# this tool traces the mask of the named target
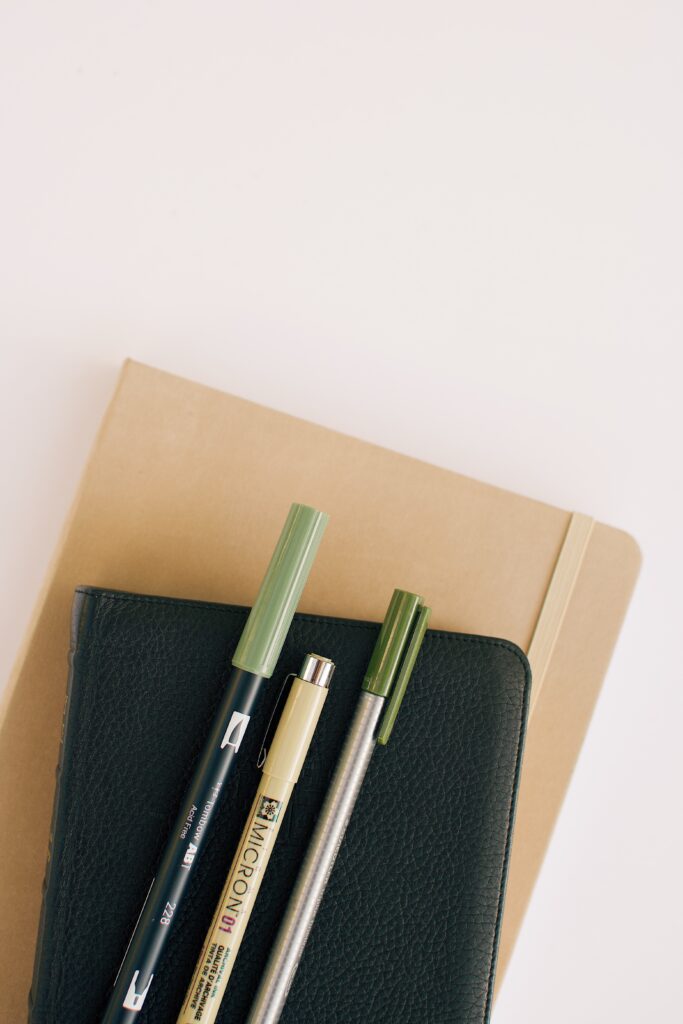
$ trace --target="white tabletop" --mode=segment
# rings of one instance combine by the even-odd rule
[[[678,639],[681,629],[681,266],[683,153],[681,118],[683,7],[660,0],[628,5],[608,0],[568,4],[356,1],[251,4],[5,0],[0,13],[0,334],[3,361],[0,388],[2,634],[0,678],[7,677],[120,361],[128,355],[560,506],[585,511],[634,533],[645,551],[641,580],[494,1015],[494,1024],[636,1024],[677,1018],[683,848],[680,812],[682,689]]]

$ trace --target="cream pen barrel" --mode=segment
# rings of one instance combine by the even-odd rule
[[[238,952],[289,802],[314,734],[335,665],[328,659],[310,653],[305,659],[299,676],[294,679],[263,769],[262,777],[192,979],[177,1024],[213,1024],[220,1008]]]
[[[279,1019],[315,919],[316,912],[324,892],[377,742],[376,728],[385,706],[385,700],[373,694],[362,693],[352,721],[336,771],[278,934],[248,1019],[248,1024],[275,1024]]]

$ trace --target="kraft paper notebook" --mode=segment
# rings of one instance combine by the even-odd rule
[[[428,595],[434,628],[504,637],[528,652],[534,678],[497,973],[499,981],[509,957],[583,739],[638,572],[640,554],[633,540],[622,531],[459,475],[134,362],[126,363],[91,454],[6,697],[0,740],[0,813],[12,823],[14,840],[22,854],[8,861],[0,897],[0,982],[7,1015],[23,1020],[32,970],[49,833],[65,691],[65,660],[73,589],[83,583],[109,588],[248,606],[265,567],[243,551],[265,551],[292,501],[306,502],[333,514],[300,611],[379,622],[386,604],[386,582]]]
[[[389,743],[375,751],[284,1011],[281,1024],[316,1024],[327,1021],[385,1024],[483,1024],[488,1020],[530,681],[527,659],[517,647],[503,640],[430,630],[425,637]],[[32,990],[31,1024],[97,1024],[186,786],[187,777],[225,688],[231,657],[247,616],[244,608],[79,587],[73,605],[69,691],[41,933]],[[174,1024],[257,785],[259,750],[283,680],[313,650],[333,659],[336,669],[310,751],[279,836],[218,1017],[219,1024],[244,1024],[352,717],[380,624],[314,615],[296,615],[273,677],[266,685],[242,743],[237,768],[220,802],[217,820],[139,1017],[139,1024]],[[194,1013],[207,1022],[200,1000]]]

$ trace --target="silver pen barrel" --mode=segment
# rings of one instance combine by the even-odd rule
[[[365,775],[377,742],[376,729],[386,701],[383,697],[362,691],[326,798],[252,1007],[247,1024],[276,1024],[280,1017],[304,949]]]

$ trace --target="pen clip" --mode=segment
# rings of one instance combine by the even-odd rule
[[[387,701],[386,709],[381,721],[377,738],[377,742],[382,745],[386,745],[389,739],[408,685],[428,624],[431,608],[423,606],[420,610],[408,647],[404,656],[398,676]]]
[[[296,673],[291,672],[284,679],[273,707],[268,721],[259,753],[257,761],[257,768],[261,769],[265,763],[267,756],[267,742],[269,741],[271,731],[277,711],[285,689],[289,681],[296,678]]]

